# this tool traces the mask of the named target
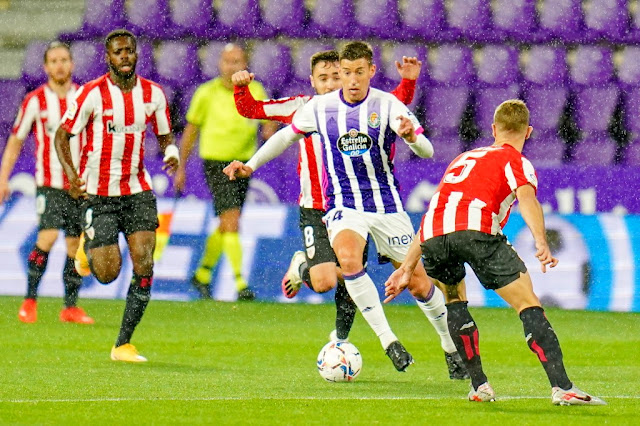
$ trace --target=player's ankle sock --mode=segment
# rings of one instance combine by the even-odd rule
[[[299,266],[299,267],[298,271],[302,281],[308,287],[312,290],[315,291],[313,287],[312,281],[310,275],[310,269],[308,264],[306,260]]]
[[[49,253],[42,250],[35,246],[28,257],[27,265],[28,269],[27,285],[28,283],[26,298],[35,299],[37,298],[38,287],[47,265]]]
[[[69,307],[76,306],[79,290],[82,284],[82,278],[75,269],[75,259],[71,257],[67,257],[63,271],[63,282],[65,287],[64,300],[65,307]]]
[[[572,384],[567,375],[563,362],[563,357],[559,342],[555,333],[551,325],[545,316],[543,308],[539,307],[529,307],[520,312],[520,317],[523,323],[524,331],[527,343],[531,351],[537,355],[547,375],[552,387],[559,387],[566,390],[571,388]]]
[[[126,300],[126,304],[120,331],[117,339],[115,345],[117,347],[130,342],[132,334],[139,323],[144,313],[150,299],[150,295],[152,283],[152,276],[140,276],[134,273],[130,284]]]
[[[448,323],[450,334],[459,354],[463,360],[471,378],[473,387],[477,390],[480,385],[487,382],[487,378],[483,371],[479,351],[479,334],[475,323],[467,308],[468,302],[455,302],[446,305],[448,312]]]
[[[384,350],[394,341],[399,340],[391,330],[384,313],[376,287],[371,279],[364,269],[360,272],[352,275],[344,275],[345,284],[349,294],[367,322],[379,338]]]
[[[344,282],[339,281],[335,291],[336,314],[336,331],[338,339],[342,340],[347,339],[355,318],[357,307],[356,305],[350,296],[347,290]]]
[[[226,232],[222,234],[222,249],[224,253],[229,261],[233,273],[236,278],[236,284],[239,291],[247,287],[246,283],[242,277],[242,248],[238,232]],[[237,277],[241,278],[240,282]],[[244,285],[241,289],[239,286]]]
[[[450,335],[448,327],[447,314],[447,309],[444,302],[444,297],[441,291],[434,285],[432,285],[431,291],[424,300],[416,299],[418,305],[430,322],[440,337],[441,342],[441,346],[445,352],[450,353],[455,352],[457,349]]]

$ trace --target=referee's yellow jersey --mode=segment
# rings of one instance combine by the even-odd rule
[[[223,86],[221,78],[219,77],[199,86],[193,96],[185,120],[199,128],[200,133],[199,152],[202,159],[210,160],[225,161],[237,160],[246,161],[255,153],[257,145],[257,130],[259,121],[242,117],[237,111],[234,100],[233,89],[230,90]],[[261,83],[253,81],[249,85],[249,89],[254,98],[258,100],[267,99],[267,95]]]

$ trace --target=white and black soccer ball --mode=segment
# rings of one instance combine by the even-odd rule
[[[322,348],[317,359],[317,369],[322,378],[330,382],[334,382],[353,381],[359,374],[362,368],[362,358],[358,349],[352,343],[331,341]]]

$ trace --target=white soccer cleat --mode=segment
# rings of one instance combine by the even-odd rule
[[[555,405],[608,405],[605,401],[597,397],[588,394],[575,386],[573,386],[568,390],[564,390],[559,387],[552,387],[552,403]]]
[[[302,284],[302,279],[298,268],[307,260],[303,251],[296,251],[292,258],[288,269],[282,280],[282,291],[286,298],[292,298],[296,296],[300,289]]]
[[[495,393],[491,386],[487,381],[479,386],[477,390],[474,390],[472,385],[472,388],[468,395],[469,401],[482,402],[491,402],[495,401]]]
[[[337,331],[335,329],[330,333],[329,337],[329,341],[334,342],[349,342],[348,336],[346,339],[339,339],[337,335]]]

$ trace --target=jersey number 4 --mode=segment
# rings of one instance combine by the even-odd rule
[[[449,170],[454,170],[447,174],[445,176],[443,180],[446,183],[456,184],[461,182],[466,179],[477,162],[474,158],[479,158],[486,155],[488,151],[471,151],[462,155],[455,163],[450,166]],[[462,167],[459,171],[455,169]]]

